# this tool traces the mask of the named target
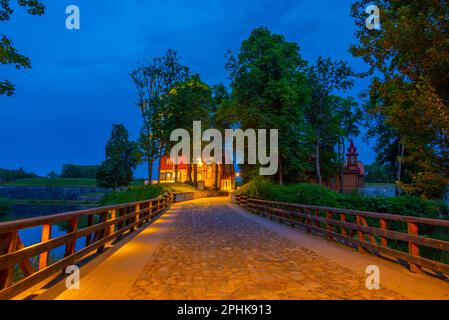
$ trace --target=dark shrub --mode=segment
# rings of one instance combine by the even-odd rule
[[[9,199],[1,198],[0,199],[0,217],[6,215],[9,211],[9,209],[11,205],[11,201]]]

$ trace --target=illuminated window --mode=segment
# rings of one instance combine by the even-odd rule
[[[206,178],[208,179],[212,178],[212,166],[208,166],[207,169],[206,174]]]

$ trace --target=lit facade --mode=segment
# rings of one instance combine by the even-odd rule
[[[235,189],[235,171],[232,164],[220,164],[217,166],[214,164],[198,163],[197,168],[197,177],[198,187],[201,189],[214,189],[215,179],[217,175],[217,180],[218,188],[223,191],[230,191]],[[169,155],[162,156],[160,167],[160,179],[161,183],[171,183],[175,182],[175,165],[171,160]],[[183,182],[187,181],[188,171],[189,165],[181,160],[178,166],[178,182]],[[194,181],[194,171],[192,167],[192,181]]]

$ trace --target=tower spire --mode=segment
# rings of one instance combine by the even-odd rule
[[[347,165],[348,167],[353,166],[357,166],[358,164],[358,158],[357,160],[358,155],[357,150],[352,139],[351,138],[349,149],[348,147],[347,160]]]

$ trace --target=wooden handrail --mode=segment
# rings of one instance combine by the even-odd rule
[[[107,244],[119,240],[129,233],[133,232],[136,228],[149,221],[169,207],[174,200],[173,194],[168,194],[162,197],[130,203],[114,205],[90,209],[0,223],[0,299],[8,299],[12,297],[71,265],[91,254],[96,250],[101,254]],[[20,239],[19,230],[42,226],[42,236],[40,242],[25,247]],[[66,234],[53,238],[51,236],[52,225],[65,222],[68,226]],[[64,257],[57,261],[49,261],[49,251],[61,246],[65,246],[65,252]],[[18,265],[23,274],[23,279],[14,281],[13,277],[14,271]],[[85,245],[81,248],[76,249],[76,241],[85,237]],[[39,261],[37,266],[33,266],[29,260],[35,256]],[[87,218],[87,226],[80,226],[80,218]]]
[[[125,208],[136,205],[146,203],[152,200],[144,200],[146,201],[141,201],[123,204],[113,205],[89,209],[62,213],[45,216],[41,216],[32,218],[20,219],[12,221],[4,222],[0,223],[0,234],[10,232],[18,229],[22,229],[29,228],[46,224],[54,224],[65,221],[69,220],[76,217],[85,216],[96,214],[107,211],[120,209]]]
[[[407,262],[412,272],[420,272],[423,267],[431,270],[449,275],[449,264],[423,257],[419,254],[421,246],[449,252],[449,241],[419,235],[420,225],[426,225],[436,227],[449,228],[449,220],[424,218],[391,214],[333,208],[248,198],[244,195],[236,195],[236,202],[241,206],[254,213],[273,219],[277,219],[285,223],[302,227],[307,230],[355,248],[362,252],[370,251],[378,255],[385,255],[390,258],[394,258],[399,262]],[[401,251],[396,248],[391,248],[389,240],[399,240],[408,244],[408,252]],[[390,221],[401,222],[405,224],[406,231],[388,229]],[[353,222],[348,221],[348,215],[352,217]]]

